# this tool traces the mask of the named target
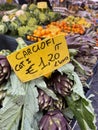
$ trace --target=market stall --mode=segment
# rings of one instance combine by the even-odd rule
[[[78,11],[73,8],[70,10],[66,8],[56,7],[52,10],[47,7],[46,3],[42,3],[37,5],[29,3],[31,4],[16,5],[12,10],[2,12],[4,13],[1,15],[0,28],[0,48],[1,52],[0,59],[0,106],[0,129],[3,130],[42,130],[54,130],[58,129],[65,130],[78,129],[76,125],[78,121],[79,129],[84,130],[97,130],[95,111],[95,105],[92,105],[90,96],[92,96],[92,92],[95,86],[92,86],[95,81],[96,74],[97,70],[98,55],[97,38],[97,26],[94,20],[96,15],[93,16],[93,12],[97,14],[96,11],[88,8],[84,11],[85,10],[80,10],[80,5],[78,5]],[[96,93],[93,94],[97,97]],[[95,64],[97,66],[94,68]]]

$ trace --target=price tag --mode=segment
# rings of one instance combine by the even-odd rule
[[[16,74],[22,82],[26,82],[31,80],[42,76],[53,71],[62,66],[70,61],[69,53],[66,42],[65,37],[62,35],[58,35],[58,36],[51,38],[47,38],[41,41],[28,46],[24,48],[14,52],[7,56],[7,58],[11,66]]]
[[[6,2],[11,4],[12,2],[12,0],[6,0]]]
[[[38,2],[37,5],[37,7],[42,9],[47,8],[47,2]]]

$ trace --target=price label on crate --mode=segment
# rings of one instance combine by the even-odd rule
[[[47,8],[47,2],[38,2],[37,5],[37,7],[43,9]]]
[[[22,82],[26,82],[44,75],[53,71],[62,66],[70,61],[69,53],[66,42],[65,37],[62,35],[58,35],[58,36],[51,38],[47,38],[41,41],[25,47],[24,48],[14,52],[7,56],[7,58],[14,71],[19,78]]]

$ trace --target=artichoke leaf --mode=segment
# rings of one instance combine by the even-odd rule
[[[16,97],[10,97],[6,96],[6,98],[4,100],[4,104],[2,108],[0,110],[0,129],[3,130],[3,129],[6,130],[17,130],[18,128],[19,122],[21,115],[21,111],[22,105],[17,104],[15,101],[18,101],[20,99]]]
[[[25,93],[25,89],[24,91],[25,84],[21,82],[13,71],[12,72],[10,76],[10,79],[11,85],[8,90],[7,93],[9,95],[15,95],[13,96],[17,95],[20,96],[18,95],[23,95],[24,97]]]
[[[37,87],[36,89],[34,80],[31,81],[26,83],[25,89],[26,91],[26,95],[24,101],[25,99],[23,110],[22,121],[21,130],[38,130],[37,118],[36,120],[35,116],[36,114],[39,110],[38,101],[37,97],[38,97]]]
[[[68,63],[66,64],[58,69],[58,70],[61,74],[62,72],[67,74],[68,72],[68,74],[73,72],[74,70],[74,66],[70,63]]]
[[[74,100],[70,97],[67,97],[66,99],[70,109],[71,109],[74,114],[75,117],[81,129],[82,130],[96,130],[96,125],[95,127],[96,119],[94,114],[94,110],[93,109],[90,101],[85,99],[85,100],[82,98],[81,98],[77,101],[72,101]]]

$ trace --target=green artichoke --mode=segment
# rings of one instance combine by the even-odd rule
[[[51,77],[51,83],[53,86],[55,91],[61,95],[65,97],[66,95],[70,95],[72,90],[73,85],[73,81],[68,78],[66,74],[62,74],[58,72],[54,72],[52,76]]]
[[[70,130],[70,128],[68,122],[61,112],[58,110],[54,110],[52,111],[48,111],[41,119],[39,123],[39,129],[42,130]]]
[[[11,72],[11,68],[9,63],[6,57],[7,56],[1,55],[0,56],[0,84],[1,84],[8,80],[9,77]]]
[[[41,12],[39,16],[39,18],[40,24],[44,24],[44,25],[48,22],[49,18],[48,19],[47,15],[42,12]]]

